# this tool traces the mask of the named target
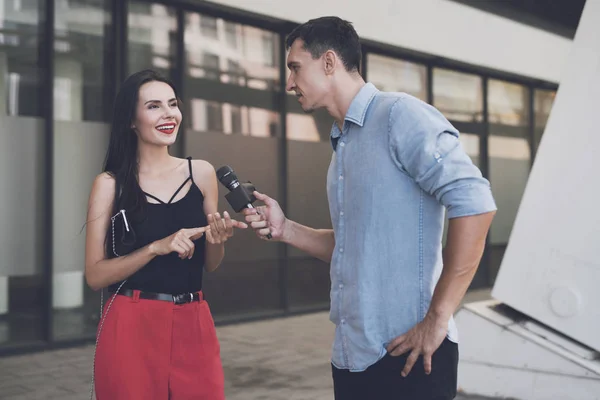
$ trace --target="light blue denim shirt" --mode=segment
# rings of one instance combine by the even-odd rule
[[[442,239],[445,208],[449,218],[480,214],[496,210],[489,183],[464,151],[458,139],[459,133],[437,109],[407,94],[381,92],[368,82],[351,102],[341,131],[334,122],[331,133],[331,140],[334,150],[327,177],[327,190],[330,210],[335,236],[335,248],[331,263],[331,301],[330,318],[336,325],[332,354],[332,364],[339,368],[360,372],[376,362],[386,354],[386,347],[392,339],[405,333],[423,319],[428,310],[434,289],[442,269]],[[453,318],[448,325],[448,339],[458,343],[458,333]]]

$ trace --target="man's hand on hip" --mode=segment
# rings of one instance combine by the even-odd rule
[[[406,377],[409,373],[420,355],[423,356],[424,369],[426,374],[430,374],[432,367],[431,359],[433,354],[439,347],[445,338],[448,330],[448,319],[435,317],[431,314],[427,314],[423,320],[406,333],[396,338],[388,345],[387,350],[392,356],[399,356],[411,350],[401,376]]]

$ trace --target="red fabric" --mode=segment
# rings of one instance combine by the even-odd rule
[[[101,400],[188,400],[224,400],[224,378],[220,356],[220,347],[208,304],[205,300],[178,305],[165,301],[140,299],[137,290],[133,298],[117,295],[107,314],[106,309],[112,297],[105,306],[105,321],[100,336],[96,352],[95,381],[96,399]]]

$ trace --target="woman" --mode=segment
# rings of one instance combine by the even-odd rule
[[[217,337],[209,307],[202,295],[202,270],[215,271],[224,256],[224,244],[233,234],[233,227],[246,228],[246,224],[232,220],[225,211],[222,219],[217,211],[218,193],[215,169],[206,161],[176,158],[169,155],[167,148],[175,142],[182,118],[175,89],[169,81],[153,71],[147,70],[133,74],[123,84],[116,98],[110,141],[104,171],[94,181],[89,200],[86,246],[86,281],[95,290],[107,287],[112,294],[104,309],[98,333],[94,372],[96,393],[99,400],[199,399],[224,400],[224,380]]]

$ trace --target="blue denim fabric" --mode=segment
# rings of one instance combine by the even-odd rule
[[[336,244],[331,264],[331,300],[330,319],[336,326],[331,362],[338,368],[360,371],[375,363],[386,354],[386,346],[394,338],[406,332],[423,319],[429,307],[434,288],[442,270],[442,239],[445,209],[449,218],[481,214],[496,210],[489,183],[467,155],[459,142],[459,133],[437,109],[407,94],[382,92],[368,82],[352,101],[341,131],[334,122],[331,132],[331,142],[334,150],[327,177],[327,191]],[[448,339],[458,343],[458,333],[453,318],[448,325]]]

